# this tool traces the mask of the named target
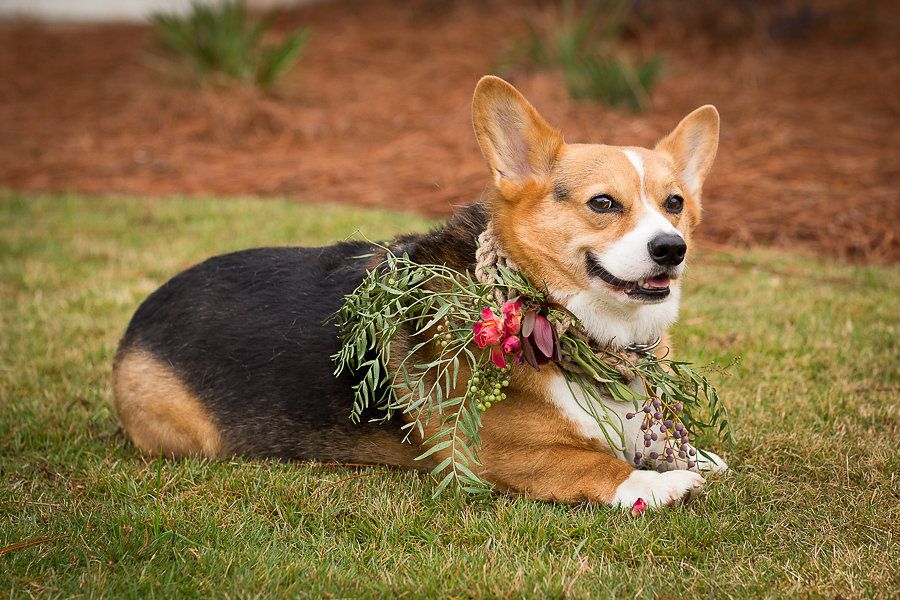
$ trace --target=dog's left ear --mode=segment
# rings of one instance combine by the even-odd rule
[[[669,154],[674,160],[679,178],[686,188],[689,194],[699,200],[704,181],[712,166],[718,146],[720,119],[717,109],[711,105],[705,105],[695,110],[684,118],[674,130],[657,144],[655,150]]]
[[[512,85],[495,76],[485,76],[479,82],[474,93],[472,111],[474,129],[483,153],[491,169],[496,184],[501,190],[510,183],[517,186],[527,183],[531,179],[549,177],[552,166],[564,142],[561,134],[547,123],[526,99]]]

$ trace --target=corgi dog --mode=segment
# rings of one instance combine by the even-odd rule
[[[385,253],[382,247],[366,242],[347,242],[320,248],[282,247],[252,249],[214,257],[179,274],[150,295],[136,311],[118,347],[113,373],[115,405],[125,431],[139,449],[152,455],[222,457],[235,456],[377,464],[430,470],[446,457],[441,451],[417,461],[423,450],[421,437],[405,442],[404,415],[376,423],[365,413],[357,424],[350,420],[355,377],[347,372],[335,377],[332,357],[341,347],[336,326],[326,323]],[[702,187],[717,151],[720,118],[714,106],[703,106],[688,115],[652,149],[566,142],[512,85],[491,75],[479,81],[473,99],[473,126],[493,179],[482,201],[461,209],[445,225],[429,233],[400,236],[387,246],[421,264],[443,264],[462,272],[474,270],[477,239],[490,223],[503,250],[533,281],[543,282],[552,297],[575,314],[595,341],[617,348],[656,341],[677,318],[690,235],[700,220]],[[553,363],[537,371],[526,365],[512,365],[506,399],[484,413],[478,475],[500,490],[549,501],[598,503],[629,508],[641,497],[651,508],[685,500],[704,486],[703,471],[727,468],[712,454],[689,470],[640,470],[630,464],[636,450],[650,455],[637,419],[624,419],[626,448],[610,449],[601,426],[580,407],[591,399],[577,398]],[[606,407],[623,416],[632,404],[610,400]],[[413,345],[415,334],[412,328],[393,342]]]

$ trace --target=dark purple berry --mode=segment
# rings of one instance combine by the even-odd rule
[[[681,451],[683,452],[687,452],[687,451],[689,448],[690,447],[686,444],[682,444],[680,448]]]
[[[696,450],[692,448],[689,451],[689,455],[691,456],[695,456],[696,454]]]
[[[683,459],[686,458],[686,452],[682,451],[681,450],[678,454],[679,458]]]
[[[683,403],[679,402],[675,404],[674,410],[677,412],[681,412],[683,409]]]
[[[669,419],[664,420],[664,424],[667,428],[671,428],[673,426],[673,422]]]
[[[694,461],[688,461],[687,466],[690,470],[690,468],[694,468],[696,464]]]
[[[658,457],[658,453],[654,452],[650,452],[649,454],[649,458],[652,460],[656,460]]]
[[[657,441],[658,437],[656,433],[654,432],[652,433],[651,434],[651,438],[653,441]]]
[[[651,434],[648,433],[644,435],[644,440],[651,440],[652,438]]]
[[[648,424],[645,422],[641,424],[640,429],[644,431],[646,431],[648,427]]]
[[[650,447],[652,443],[651,441],[647,440],[644,442],[644,446],[646,447]]]
[[[658,399],[654,399],[652,403],[653,407],[657,409],[659,409],[661,405],[659,400]]]
[[[683,424],[680,422],[679,422],[675,424],[675,427],[676,431],[680,432],[684,430]]]
[[[628,412],[626,415],[626,419],[633,419],[635,415],[636,414],[632,412]]]
[[[662,420],[663,415],[659,412],[655,412],[653,416],[655,420],[660,421],[658,420]]]
[[[666,471],[667,470],[666,465],[665,463],[662,463],[657,466],[657,471],[660,473],[662,473]]]
[[[674,461],[674,457],[672,455],[668,455],[666,459],[667,462],[671,463]]]
[[[651,412],[651,408],[649,406],[645,406],[643,409],[643,412],[648,414]]]
[[[643,456],[642,453],[638,452],[637,451],[634,455],[634,462],[639,464]]]
[[[661,433],[665,433],[667,431],[667,427],[665,425],[661,425],[660,427],[660,431]]]

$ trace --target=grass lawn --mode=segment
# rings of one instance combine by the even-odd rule
[[[729,377],[717,377],[738,440],[734,448],[717,447],[735,470],[709,481],[706,493],[693,504],[636,518],[601,507],[554,505],[505,496],[478,503],[452,493],[432,501],[433,481],[426,475],[385,469],[248,462],[158,461],[141,457],[119,431],[111,404],[110,367],[117,340],[141,299],[176,272],[212,254],[261,244],[322,244],[361,232],[370,239],[428,226],[422,218],[350,208],[253,201],[143,200],[3,195],[0,202],[0,549],[36,537],[44,542],[0,554],[0,593],[13,596],[206,597],[308,596],[607,597],[890,596],[897,593],[900,562],[898,320],[900,313],[900,268],[842,266],[765,250],[698,255],[689,273],[681,322],[674,331],[679,357],[724,364],[742,356]]]

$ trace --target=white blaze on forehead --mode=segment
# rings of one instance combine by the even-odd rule
[[[640,156],[635,150],[627,149],[622,151],[625,156],[634,167],[638,174],[641,188],[641,195],[644,196],[644,171],[642,158]]]
[[[629,149],[622,151],[623,153],[636,170],[639,179],[640,199],[644,206],[650,207],[650,203],[646,196],[644,178],[645,180],[645,175],[643,161],[639,154],[634,150]]]

